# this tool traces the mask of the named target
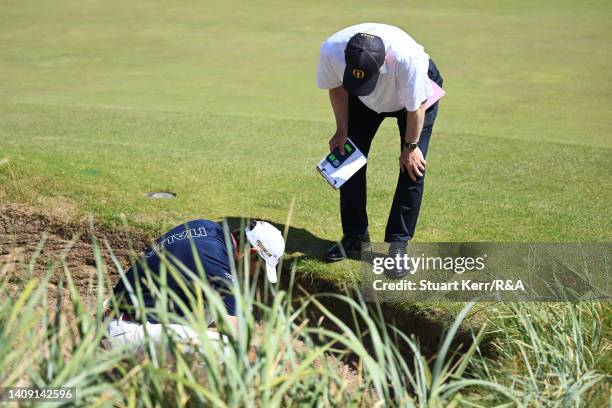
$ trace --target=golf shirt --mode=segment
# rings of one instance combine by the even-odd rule
[[[321,46],[317,72],[317,86],[322,89],[332,89],[341,86],[345,67],[345,60],[344,51],[350,38],[359,32],[367,33],[380,37],[384,43],[386,54],[386,60],[382,68],[374,90],[371,94],[358,97],[366,106],[378,113],[387,112],[394,112],[405,108],[412,113],[434,93],[428,77],[429,56],[417,42],[401,29],[390,25],[374,23],[364,23],[343,29],[325,40]]]
[[[175,267],[178,273],[177,277],[186,288],[193,293],[200,289],[196,287],[191,278],[184,268],[198,275],[198,268],[196,263],[198,259],[212,287],[219,292],[229,315],[235,316],[235,300],[233,295],[229,292],[234,279],[231,272],[223,228],[218,224],[212,221],[199,219],[177,226],[156,240],[152,246],[145,249],[144,253],[132,267],[125,273],[125,282],[122,278],[112,290],[119,301],[121,311],[130,313],[131,307],[125,305],[137,305],[136,301],[130,301],[129,293],[126,281],[136,294],[136,283],[140,281],[144,303],[147,308],[154,308],[157,298],[156,292],[148,286],[143,268],[145,264],[151,272],[154,281],[160,277],[161,254]],[[189,299],[176,278],[167,270],[167,286],[189,307]],[[181,310],[168,295],[168,309],[179,315],[183,315]],[[155,320],[155,316],[151,315],[150,321]],[[159,286],[159,282],[155,281],[155,285]]]

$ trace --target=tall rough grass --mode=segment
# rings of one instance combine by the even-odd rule
[[[610,327],[604,326],[604,314],[611,311],[600,303],[587,302],[581,303],[513,303],[497,310],[490,316],[492,331],[497,337],[495,343],[497,360],[474,359],[474,374],[485,380],[503,384],[510,388],[522,406],[585,407],[609,405],[610,385],[610,373],[605,373],[605,359],[610,359]]]
[[[605,340],[602,325],[601,305],[593,304],[518,304],[497,309],[508,314],[493,314],[489,324],[497,340],[498,360],[490,360],[481,355],[479,346],[486,332],[484,325],[463,354],[457,354],[451,347],[453,339],[473,305],[466,305],[448,329],[433,360],[428,360],[421,351],[417,340],[386,324],[380,309],[367,304],[361,297],[338,294],[302,294],[297,298],[292,283],[286,291],[269,285],[259,291],[246,263],[234,266],[238,284],[234,289],[239,319],[238,333],[233,333],[226,319],[221,298],[211,287],[202,269],[183,272],[192,274],[194,285],[199,288],[185,305],[165,284],[165,276],[179,273],[172,263],[165,262],[159,279],[146,272],[144,277],[157,288],[158,308],[151,310],[143,308],[140,287],[132,288],[131,294],[142,307],[142,322],[148,313],[155,313],[161,322],[187,324],[199,334],[199,347],[187,347],[165,332],[160,347],[148,337],[139,356],[126,349],[104,350],[99,345],[106,335],[102,304],[110,289],[100,247],[94,238],[93,246],[97,272],[88,294],[79,293],[65,259],[59,259],[43,277],[32,277],[36,258],[29,263],[25,279],[17,292],[9,294],[7,276],[0,277],[0,386],[61,386],[77,388],[77,406],[97,407],[116,406],[139,407],[200,406],[233,407],[262,407],[299,406],[310,407],[347,406],[433,407],[448,406],[588,406],[602,387],[604,375],[595,369]],[[363,331],[336,316],[323,301],[327,296],[347,306],[355,319],[365,324]],[[218,331],[226,336],[227,344],[210,339],[204,309],[214,317]],[[182,317],[166,312],[164,306],[172,299],[181,309],[200,311]],[[48,300],[51,273],[62,274],[53,305]],[[345,359],[352,361],[350,376],[339,365]],[[313,310],[329,324],[309,320]],[[60,304],[64,290],[69,292],[70,305]],[[62,311],[69,306],[75,320],[70,322]],[[114,258],[115,267],[123,274],[120,263]]]

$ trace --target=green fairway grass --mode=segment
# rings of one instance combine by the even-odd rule
[[[0,3],[0,204],[21,203],[52,212],[71,223],[91,212],[98,223],[117,228],[126,220],[152,237],[190,218],[262,218],[284,226],[293,201],[285,267],[297,258],[297,282],[312,292],[346,288],[360,276],[357,260],[325,265],[320,256],[341,236],[338,196],[316,172],[315,166],[325,153],[335,125],[327,94],[314,85],[320,42],[339,29],[362,22],[380,22],[400,26],[424,46],[441,71],[447,95],[442,101],[429,148],[425,194],[415,241],[612,241],[612,51],[612,2],[601,0],[575,1],[370,1],[161,1],[71,0],[58,2],[6,0]],[[492,337],[504,337],[491,381],[513,383],[518,372],[528,388],[535,374],[545,377],[531,393],[539,398],[543,390],[564,392],[560,372],[582,382],[585,371],[573,371],[572,358],[552,369],[542,369],[542,356],[574,356],[572,347],[591,358],[587,368],[609,376],[610,307],[602,308],[603,336],[588,320],[578,322],[573,304],[559,306],[569,314],[557,314],[554,305],[501,305],[480,303],[467,318],[469,324],[488,322]],[[399,169],[399,134],[391,118],[384,123],[373,142],[368,165],[368,210],[372,240],[382,241]],[[455,319],[462,304],[403,304],[395,310],[408,322],[430,326],[414,329],[420,343],[434,355],[442,333]],[[540,339],[517,323],[518,316],[541,315],[535,326],[523,316],[519,323],[541,331]],[[152,191],[175,192],[175,199],[151,200],[144,195]],[[578,325],[598,340],[583,348]],[[607,400],[606,385],[600,385],[598,400]],[[483,379],[490,373],[475,369],[474,378]],[[550,318],[560,329],[550,330]],[[279,349],[269,348],[275,359]]]
[[[53,208],[68,207],[76,218],[90,209],[101,223],[118,224],[123,213],[129,222],[154,233],[190,218],[257,217],[283,223],[293,197],[296,201],[292,224],[296,232],[288,241],[289,252],[311,258],[301,264],[301,271],[342,281],[351,264],[326,265],[316,260],[331,242],[340,238],[338,197],[314,171],[334,127],[326,92],[315,88],[315,73],[319,45],[326,36],[343,27],[366,20],[400,25],[422,43],[440,68],[448,95],[443,99],[430,147],[426,193],[415,240],[426,241],[606,241],[612,238],[612,148],[610,112],[612,54],[610,50],[612,5],[607,1],[564,2],[376,2],[357,5],[353,2],[128,2],[72,1],[60,2],[3,2],[0,18],[0,161],[0,200]],[[398,133],[390,119],[379,131],[370,154],[368,207],[372,239],[382,239],[398,171]],[[143,196],[148,191],[176,192],[176,199],[155,202]]]

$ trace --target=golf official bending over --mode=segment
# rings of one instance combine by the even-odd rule
[[[228,315],[229,321],[237,331],[237,320],[235,316],[235,299],[231,292],[231,287],[235,279],[230,268],[230,255],[238,261],[241,255],[237,246],[240,231],[232,233],[229,246],[235,252],[229,255],[222,226],[210,220],[193,220],[174,228],[156,240],[151,248],[147,248],[140,258],[126,273],[113,290],[114,295],[118,302],[119,315],[110,309],[106,309],[106,318],[110,320],[108,324],[108,331],[111,347],[129,343],[137,348],[145,342],[144,328],[139,317],[138,302],[132,296],[136,291],[136,286],[140,284],[144,306],[148,309],[153,309],[159,300],[155,289],[149,286],[143,269],[145,265],[154,279],[160,279],[160,268],[163,257],[179,271],[178,281],[170,272],[166,272],[168,288],[178,296],[185,305],[190,305],[189,299],[182,286],[193,293],[199,289],[185,270],[186,269],[198,275],[197,262],[200,262],[213,289],[219,292]],[[264,261],[268,280],[273,283],[277,282],[276,266],[283,254],[285,243],[280,231],[270,224],[262,221],[253,221],[245,231],[246,237],[252,246],[250,257],[250,262],[256,262],[258,256]],[[188,326],[177,324],[169,324],[164,327],[179,340],[191,344],[198,344],[198,334]],[[156,319],[153,314],[147,314],[146,331],[155,342],[159,342],[164,328]],[[168,295],[168,309],[178,315],[184,315],[179,307],[175,306]],[[218,338],[218,334],[209,332],[209,337]],[[204,313],[200,310],[191,310],[190,313]]]
[[[365,23],[346,28],[334,34],[322,43],[317,74],[317,87],[329,90],[329,95],[336,122],[336,131],[329,142],[330,151],[338,146],[342,155],[347,137],[351,139],[366,156],[369,151],[372,140],[383,120],[388,117],[396,118],[401,138],[400,171],[396,189],[386,227],[385,242],[391,243],[390,256],[403,256],[406,252],[407,242],[413,237],[422,199],[427,150],[438,107],[438,102],[425,110],[423,104],[433,93],[429,78],[441,86],[443,81],[435,65],[421,46],[406,33],[397,27],[383,24]],[[369,243],[368,220],[366,209],[366,165],[340,187],[340,204],[343,238],[326,253],[325,259],[330,262],[342,260],[346,255],[353,256],[361,250],[361,243]],[[408,271],[402,270],[390,272],[391,277],[401,277]]]

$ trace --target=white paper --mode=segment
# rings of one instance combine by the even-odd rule
[[[332,164],[327,161],[327,155],[324,156],[317,166],[317,169],[323,177],[333,188],[338,189],[352,176],[367,163],[367,158],[357,147],[353,142],[349,140],[355,147],[355,151],[350,155],[346,161],[336,168]]]

